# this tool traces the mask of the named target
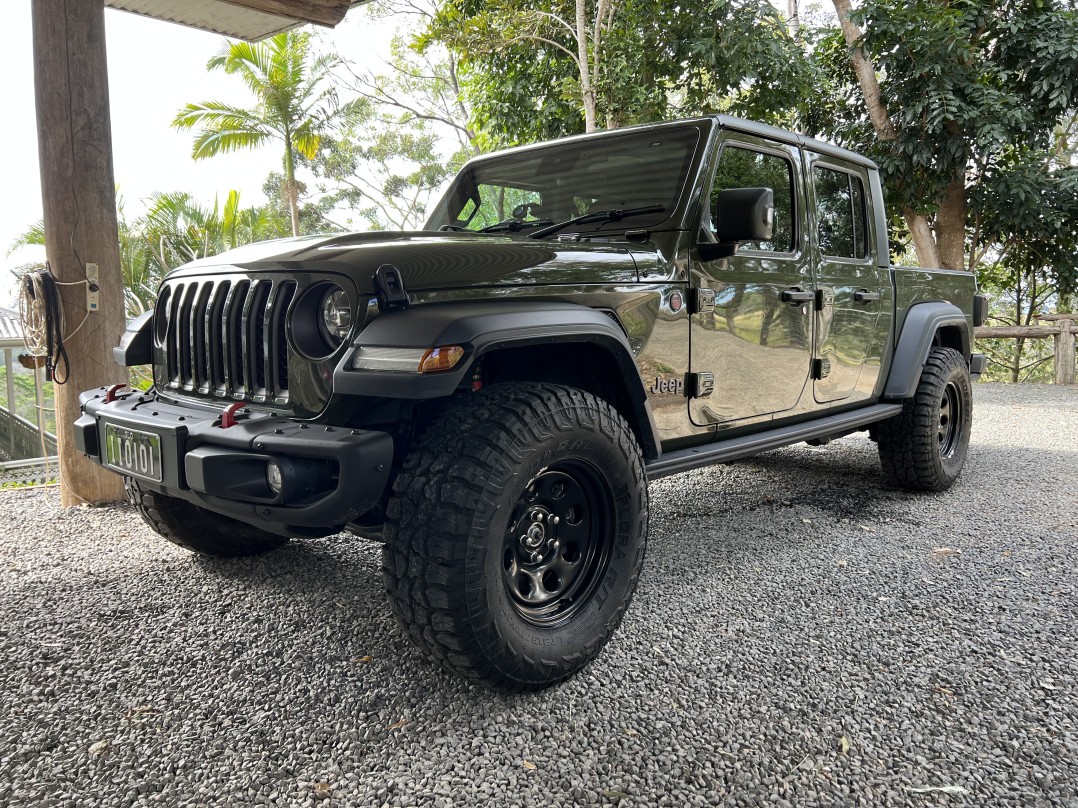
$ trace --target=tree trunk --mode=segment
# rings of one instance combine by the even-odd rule
[[[938,245],[942,267],[953,270],[966,269],[965,254],[965,243],[967,212],[967,204],[965,180],[964,174],[959,174],[948,184],[936,218],[936,240]]]
[[[590,61],[588,51],[589,31],[588,33],[586,0],[576,0],[576,35],[578,50],[578,64],[581,86],[581,93],[585,116],[585,128],[588,133],[596,131],[597,111],[596,94],[591,78]]]
[[[787,0],[787,23],[791,37],[795,38],[799,35],[800,22],[799,17],[798,0]]]
[[[898,138],[883,100],[874,65],[865,55],[860,45],[861,31],[850,18],[851,9],[850,0],[832,0],[850,52],[850,61],[861,88],[867,110],[877,136],[883,142],[893,142]],[[927,217],[910,209],[904,209],[903,217],[911,235],[919,264],[923,267],[938,267],[942,262]]]
[[[1016,383],[1019,379],[1022,351],[1024,344],[1024,339],[1018,338],[1015,344],[1015,352],[1012,360],[1011,371],[1011,381]],[[1023,311],[1021,291],[1022,291],[1022,275],[1020,271],[1016,276],[1015,294],[1016,308],[1016,314],[1015,321],[1016,325],[1023,325]]]
[[[121,478],[84,458],[74,446],[72,424],[80,415],[78,396],[82,390],[128,381],[126,371],[115,364],[111,354],[124,328],[124,306],[112,158],[103,0],[32,0],[37,125],[47,259],[58,281],[74,285],[59,287],[66,321],[65,345],[70,365],[66,383],[54,387],[62,506],[117,501],[124,497]],[[99,310],[87,314],[85,262],[99,265]]]
[[[903,218],[911,235],[919,265],[926,268],[939,267],[941,263],[934,236],[927,217],[907,208],[903,210]]]
[[[300,236],[300,221],[298,203],[298,187],[295,179],[294,160],[290,135],[286,135],[286,150],[284,163],[285,173],[285,179],[282,190],[287,202],[290,214],[292,230],[292,236]]]

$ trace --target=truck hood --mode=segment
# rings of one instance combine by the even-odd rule
[[[381,264],[392,264],[400,271],[409,292],[482,286],[514,286],[577,283],[623,283],[637,280],[637,268],[627,244],[541,240],[509,236],[418,231],[354,233],[300,237],[251,244],[182,266],[169,274],[169,278],[234,272],[238,269],[253,272],[321,272],[348,275],[356,284],[360,293],[373,293],[372,276]]]

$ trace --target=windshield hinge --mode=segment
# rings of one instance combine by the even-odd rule
[[[372,280],[378,303],[379,309],[386,311],[397,308],[407,308],[409,304],[406,290],[399,270],[391,264],[384,264],[379,266]]]

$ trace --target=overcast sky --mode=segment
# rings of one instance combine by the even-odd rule
[[[281,169],[280,149],[239,152],[195,162],[190,157],[193,135],[173,130],[169,125],[178,109],[190,101],[221,100],[244,104],[250,99],[239,78],[205,71],[206,61],[223,47],[224,37],[107,8],[106,22],[115,177],[129,217],[144,211],[143,200],[154,191],[188,191],[206,204],[236,188],[245,206],[264,202],[261,186],[268,172]],[[11,304],[14,284],[8,269],[35,260],[43,260],[43,250],[20,250],[7,258],[6,253],[16,236],[42,217],[33,80],[30,3],[25,0],[6,1],[7,35],[0,53],[0,106],[7,120],[2,136],[5,192],[0,194],[0,307]],[[384,28],[373,28],[362,9],[354,9],[336,31],[315,28],[318,50],[334,49],[353,58],[363,53],[374,69],[388,54],[389,32]]]

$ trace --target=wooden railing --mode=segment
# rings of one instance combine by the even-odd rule
[[[975,330],[976,338],[1042,338],[1053,337],[1055,341],[1054,354],[1054,379],[1056,384],[1071,385],[1076,384],[1076,341],[1078,314],[1056,314],[1054,315],[1036,315],[1036,319],[1054,324],[1046,326],[1022,326],[980,327]]]

